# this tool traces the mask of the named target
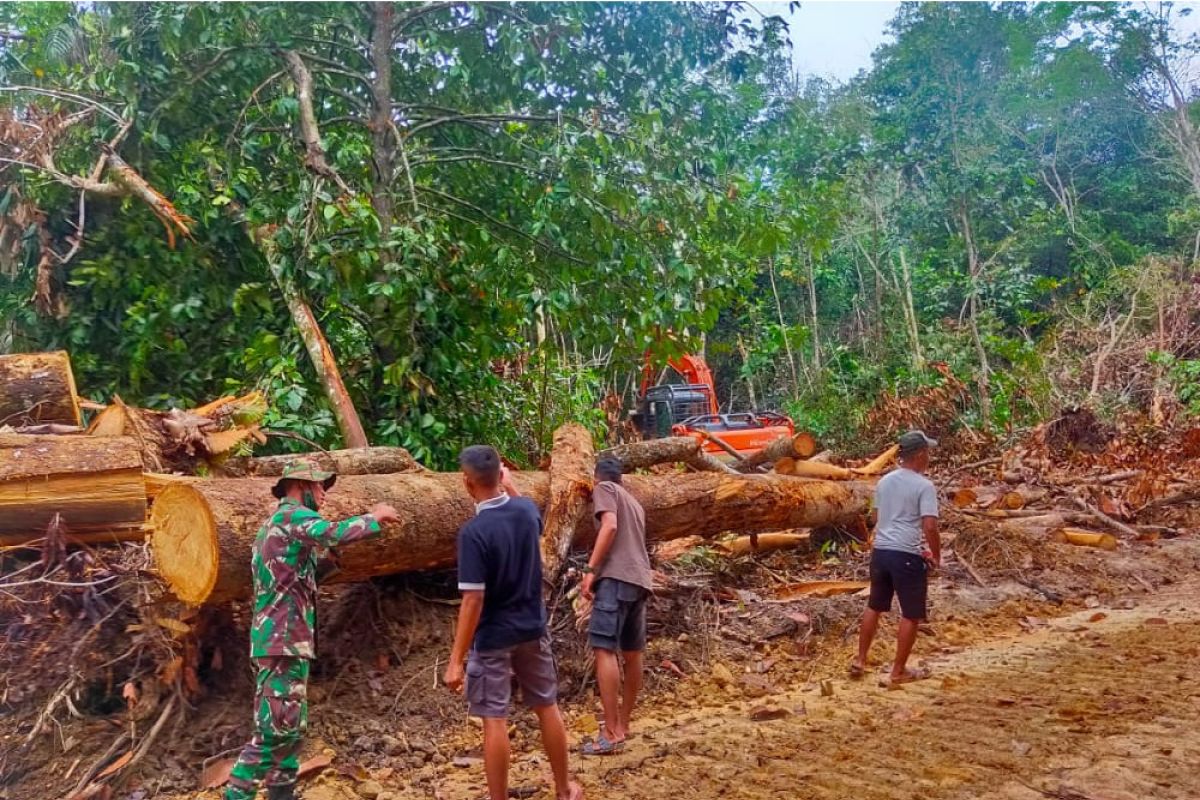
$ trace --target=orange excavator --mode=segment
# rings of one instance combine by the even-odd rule
[[[638,407],[631,416],[634,424],[645,438],[660,438],[670,436],[691,436],[702,440],[705,451],[721,458],[732,457],[733,451],[743,456],[755,452],[782,435],[794,435],[794,422],[785,415],[771,411],[721,414],[713,376],[704,359],[698,355],[687,354],[670,359],[666,365],[682,377],[684,383],[660,383],[649,351],[645,354],[640,387]]]

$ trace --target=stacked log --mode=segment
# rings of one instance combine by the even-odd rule
[[[137,442],[129,438],[40,435],[0,434],[0,544],[17,544],[42,537],[56,514],[60,514],[71,541],[88,542],[143,538],[146,512],[146,496],[140,451]]]
[[[221,465],[220,471],[223,477],[279,477],[286,465],[301,457],[312,459],[318,463],[322,469],[333,471],[341,475],[383,474],[425,471],[424,467],[406,449],[399,447],[374,446],[370,447],[319,452],[229,459]]]
[[[727,531],[748,532],[803,528],[835,523],[862,514],[873,487],[871,483],[799,481],[779,476],[735,477],[711,472],[668,476],[625,476],[624,485],[645,507],[648,539],[667,540],[692,535],[711,537]],[[195,604],[220,602],[247,597],[250,591],[250,556],[255,534],[274,506],[269,491],[275,480],[263,478],[201,480],[167,487],[156,499],[152,511],[152,544],[160,575],[180,600]],[[381,538],[349,545],[341,551],[341,570],[334,579],[346,581],[364,580],[373,576],[454,566],[457,529],[474,514],[473,505],[463,490],[460,476],[452,472],[341,477],[322,512],[331,520],[363,512],[377,501],[389,502],[399,510],[401,521],[387,526]],[[513,477],[522,491],[544,508],[551,488],[547,473],[518,473]],[[575,528],[574,544],[588,546],[594,539],[594,525],[585,514]]]
[[[77,427],[81,425],[80,403],[68,354],[63,351],[43,353],[0,355],[0,426],[15,427],[44,424],[53,424]]]

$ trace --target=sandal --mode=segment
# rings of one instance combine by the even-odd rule
[[[583,756],[603,756],[616,754],[624,749],[625,741],[614,742],[610,740],[601,732],[596,740],[583,743],[580,751]]]
[[[853,680],[859,680],[863,678],[866,670],[865,666],[857,661],[852,661],[848,669],[849,677]]]
[[[880,686],[888,689],[897,688],[903,684],[923,680],[930,677],[931,671],[925,667],[906,669],[903,675],[899,677],[893,677],[890,673],[881,678],[879,682]]]

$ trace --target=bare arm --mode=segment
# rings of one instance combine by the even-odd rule
[[[522,496],[520,491],[512,480],[512,476],[510,470],[506,467],[502,467],[501,472],[501,486],[510,497],[518,497]]]
[[[462,592],[462,600],[458,615],[454,643],[444,678],[447,685],[455,691],[461,691],[464,682],[463,667],[476,632],[483,609],[484,591],[468,590]]]
[[[617,516],[615,512],[606,511],[601,513],[601,524],[589,563],[589,567],[594,571],[600,569],[605,562],[615,540],[617,528]]]
[[[932,560],[935,566],[940,565],[941,561],[941,547],[938,516],[922,516],[922,529],[924,537],[932,555]]]

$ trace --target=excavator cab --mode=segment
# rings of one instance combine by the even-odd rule
[[[696,355],[684,355],[669,361],[668,365],[682,376],[687,383],[665,383],[653,385],[655,374],[648,352],[644,366],[638,406],[631,416],[635,426],[644,438],[662,438],[672,436],[695,436],[703,441],[705,451],[721,458],[729,458],[727,447],[747,455],[763,447],[777,437],[794,433],[794,425],[791,419],[776,412],[732,413],[722,415],[716,396],[713,377],[703,358]]]
[[[683,421],[709,413],[711,389],[701,384],[664,384],[648,388],[641,396],[638,409],[633,415],[635,425],[645,438],[662,438],[672,436],[674,428]]]

